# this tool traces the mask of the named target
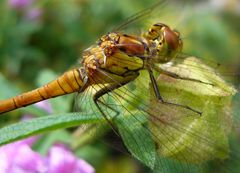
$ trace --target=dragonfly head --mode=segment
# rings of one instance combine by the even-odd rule
[[[183,44],[181,38],[180,39],[180,34],[178,31],[174,30],[173,30],[168,26],[162,23],[156,23],[150,28],[148,32],[144,34],[144,36],[149,42],[151,46],[153,51],[156,52],[156,61],[159,63],[164,63],[169,62],[169,61],[177,56],[179,52],[181,52]]]

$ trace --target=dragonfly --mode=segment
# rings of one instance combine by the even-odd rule
[[[45,85],[42,87],[15,97],[2,101],[1,102],[0,112],[3,113],[35,103],[44,100],[58,96],[75,92],[84,91],[88,86],[109,83],[109,86],[100,89],[94,96],[94,100],[97,106],[99,103],[99,98],[107,93],[124,85],[132,81],[139,76],[139,71],[145,69],[148,71],[154,88],[156,93],[156,96],[160,102],[164,102],[157,87],[157,83],[152,71],[152,69],[155,63],[160,63],[167,62],[176,57],[178,52],[182,49],[182,42],[179,33],[170,29],[166,24],[158,23],[153,25],[151,29],[143,37],[139,37],[117,33],[110,33],[101,37],[96,47],[91,47],[83,52],[83,56],[82,67],[68,71],[58,78],[50,83]],[[178,105],[187,109],[191,109],[189,106]],[[175,104],[173,103],[166,103],[167,104]]]
[[[215,159],[223,160],[227,158],[229,154],[228,137],[231,126],[230,109],[231,97],[238,91],[222,79],[213,69],[194,57],[187,57],[182,55],[183,41],[180,33],[164,23],[157,22],[141,35],[135,35],[114,31],[102,36],[95,44],[84,51],[80,66],[70,70],[51,82],[39,88],[19,95],[12,98],[0,101],[0,113],[4,113],[48,99],[72,93],[78,93],[81,97],[78,103],[83,110],[88,111],[90,107],[94,113],[103,116],[106,121],[124,140],[131,136],[132,142],[124,141],[127,147],[134,156],[141,160],[137,154],[143,152],[146,158],[145,164],[157,170],[157,165],[168,172],[169,169],[167,165],[172,164],[176,166],[175,171],[182,169],[192,172],[203,168],[199,165]],[[140,13],[127,21],[127,25],[144,14]],[[156,157],[153,150],[161,156]],[[134,143],[137,147],[132,147],[130,143]],[[125,23],[119,27],[125,27]]]

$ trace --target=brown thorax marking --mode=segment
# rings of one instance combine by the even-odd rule
[[[82,63],[86,73],[90,75],[92,75],[97,68],[102,68],[106,65],[107,57],[109,57],[112,55],[113,55],[117,48],[114,46],[117,44],[119,37],[119,35],[115,33],[109,33],[109,34],[102,36],[99,41],[97,46],[94,46],[90,47],[84,51],[83,56],[83,61],[80,63]]]
[[[107,34],[101,37],[99,43],[98,42],[99,47],[101,47],[105,56],[108,57],[112,55],[117,49],[116,45],[118,44],[120,36],[116,33],[110,33],[108,34]]]

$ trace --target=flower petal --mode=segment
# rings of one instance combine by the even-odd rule
[[[73,153],[70,152],[65,146],[61,145],[54,145],[49,152],[48,163],[48,172],[51,173],[60,173],[58,172],[65,173],[93,173],[94,171],[94,169],[86,162],[75,157]]]
[[[36,152],[33,151],[30,147],[26,145],[22,145],[18,150],[18,152],[14,160],[14,165],[15,169],[16,167],[21,169],[26,172],[41,172],[46,169],[44,163],[44,161],[41,155],[40,155]],[[13,170],[12,172],[14,172]]]
[[[8,2],[11,7],[13,8],[20,9],[25,8],[31,5],[33,1],[34,0],[9,0]]]

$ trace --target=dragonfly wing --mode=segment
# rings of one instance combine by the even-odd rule
[[[192,163],[203,163],[209,160],[218,159],[223,160],[229,157],[229,153],[238,153],[236,149],[230,152],[229,136],[234,133],[232,130],[232,123],[233,119],[232,114],[232,96],[237,92],[234,87],[228,84],[209,67],[205,65],[198,60],[190,56],[189,58],[170,66],[165,66],[164,70],[176,74],[185,79],[171,77],[165,74],[159,74],[158,81],[159,89],[163,98],[166,102],[175,103],[182,105],[187,105],[192,108],[202,112],[201,116],[180,107],[169,106],[158,102],[154,97],[154,92],[151,96],[151,101],[150,108],[153,120],[153,125],[151,125],[154,134],[160,131],[165,132],[170,135],[159,135],[158,138],[162,143],[166,143],[171,150],[165,147],[161,147],[161,143],[158,151],[165,156],[169,156],[178,160],[180,159],[179,155],[184,158],[182,161]],[[239,159],[238,155],[234,154],[232,157],[235,161]],[[172,136],[171,140],[169,140],[169,136]],[[226,166],[222,169],[228,169]],[[172,154],[168,152],[172,150]]]
[[[140,11],[129,17],[122,23],[118,26],[116,26],[113,30],[113,32],[117,32],[125,29],[131,25],[135,23],[136,24],[139,20],[143,20],[145,18],[149,17],[155,12],[156,12],[157,8],[158,10],[161,9],[162,11],[167,2],[166,0],[160,0],[158,1],[154,4],[145,9]]]
[[[234,88],[228,85],[219,77],[213,72],[209,75],[203,74],[205,66],[203,64],[200,71],[195,71],[187,72],[187,77],[205,81],[203,83],[191,80],[176,79],[161,73],[157,81],[160,93],[165,102],[173,103],[181,105],[186,105],[203,113],[202,115],[185,108],[175,105],[164,104],[156,99],[150,82],[149,75],[146,71],[142,71],[137,79],[125,85],[119,84],[119,88],[112,90],[99,98],[101,109],[111,123],[118,131],[118,133],[122,138],[125,145],[133,156],[140,160],[148,166],[155,169],[160,168],[170,171],[171,170],[186,172],[198,172],[204,170],[203,166],[211,160],[223,160],[228,157],[230,149],[228,139],[231,129],[232,124],[231,109],[231,97],[236,92]],[[107,85],[119,81],[106,76],[100,80],[107,81],[90,87],[83,93],[81,103],[82,111],[91,111],[97,116],[102,116],[101,112],[97,109],[93,99],[94,94]],[[182,64],[181,71],[171,71],[177,74],[186,73],[184,70],[191,69],[191,65]],[[169,66],[166,70],[170,71],[172,70]],[[235,154],[235,160],[240,160]],[[159,75],[156,71],[155,76]],[[214,86],[208,83],[214,83]],[[200,72],[199,76],[195,75]],[[210,69],[206,72],[210,73]],[[223,168],[228,170],[228,167]]]
[[[185,81],[194,82],[199,83],[206,84],[205,90],[195,90],[194,88],[190,87],[185,87],[191,89],[195,92],[200,92],[202,95],[205,92],[212,95],[214,94],[217,95],[221,94],[224,95],[233,94],[237,92],[237,88],[235,87],[231,84],[228,82],[234,82],[230,80],[234,78],[235,78],[236,81],[239,76],[239,75],[230,70],[227,73],[226,67],[223,66],[213,61],[208,61],[204,60],[210,65],[206,65],[201,59],[194,57],[188,56],[190,57],[178,57],[172,61],[168,63],[158,66],[157,65],[155,69],[161,73],[167,72],[165,73],[167,75],[168,72],[177,75],[176,77],[172,76],[173,78],[178,79]],[[223,69],[225,69],[225,73],[224,74]],[[184,84],[188,86],[189,83]]]

